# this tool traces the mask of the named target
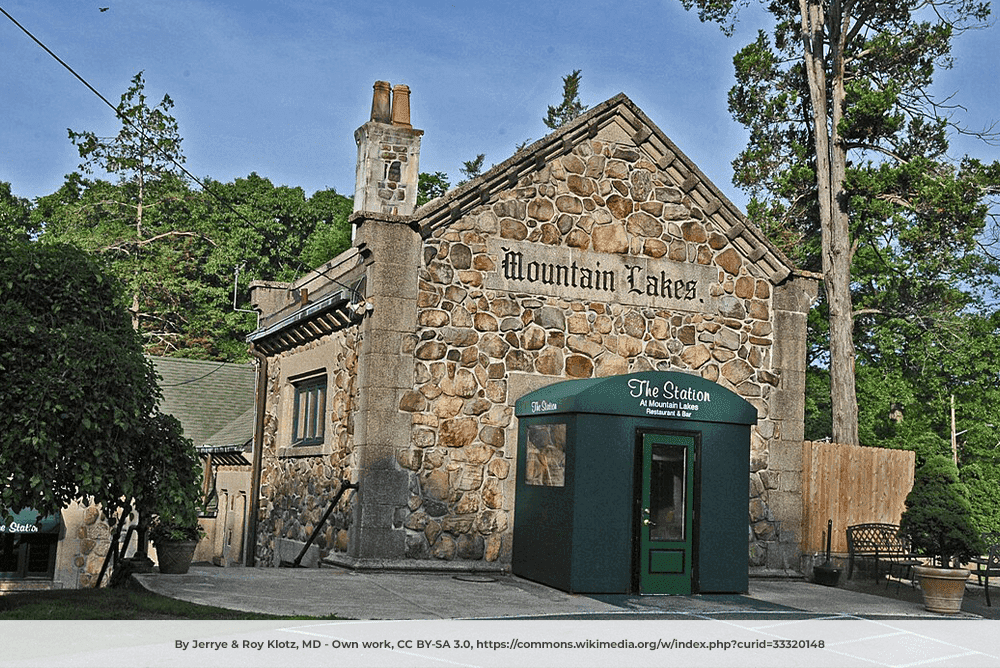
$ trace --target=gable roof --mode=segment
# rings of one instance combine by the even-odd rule
[[[794,269],[794,265],[698,168],[627,96],[622,93],[597,106],[474,179],[425,204],[414,212],[412,218],[426,238],[438,228],[459,219],[476,207],[494,201],[501,192],[518,186],[521,178],[544,167],[546,163],[569,153],[582,140],[603,136],[619,145],[630,145],[640,151],[679,187],[741,254],[757,264],[775,285],[784,281]]]
[[[255,407],[251,406],[237,418],[206,439],[204,445],[214,447],[244,447],[252,442],[254,422],[256,411]]]
[[[237,364],[169,357],[149,356],[160,378],[159,385],[163,395],[159,407],[162,412],[171,415],[180,421],[186,437],[191,438],[195,446],[210,444],[219,445],[242,444],[252,438],[255,389],[255,369],[253,364]],[[223,439],[231,443],[210,443],[214,435],[226,429]],[[246,436],[241,440],[234,430],[246,429]],[[244,418],[249,413],[249,422]],[[242,419],[237,425],[232,424]]]

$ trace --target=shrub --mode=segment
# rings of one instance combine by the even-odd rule
[[[909,536],[914,550],[920,554],[933,558],[934,562],[944,568],[958,565],[973,555],[982,552],[981,542],[971,520],[972,511],[965,486],[959,481],[957,468],[951,459],[942,455],[930,455],[915,473],[913,486],[905,501],[906,508],[900,522],[901,532]]]

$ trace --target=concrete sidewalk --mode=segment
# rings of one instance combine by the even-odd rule
[[[798,618],[840,617],[918,619],[939,619],[943,616],[926,611],[920,603],[813,584],[800,579],[751,579],[748,595],[711,594],[688,596],[594,595],[570,594],[510,575],[379,572],[362,572],[340,569],[230,568],[196,565],[186,575],[134,574],[135,582],[151,592],[195,603],[273,615],[336,616],[340,618],[414,620],[443,619],[514,619],[535,618],[558,619],[627,619],[665,617],[680,619],[789,617]],[[956,618],[977,619],[977,615],[962,613]]]

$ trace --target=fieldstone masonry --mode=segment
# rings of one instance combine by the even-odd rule
[[[508,568],[511,559],[517,431],[513,403],[526,392],[557,381],[656,370],[686,371],[728,387],[757,407],[760,421],[752,431],[748,540],[751,567],[762,570],[798,570],[806,314],[817,289],[812,279],[794,272],[789,264],[626,97],[619,95],[473,181],[407,216],[382,210],[356,212],[357,243],[365,249],[364,298],[373,308],[364,320],[271,356],[257,557],[272,564],[277,537],[303,541],[325,505],[332,477],[361,481],[358,499],[344,507],[319,541],[323,555],[353,565],[449,565],[467,568]],[[287,427],[287,378],[280,368],[309,353],[330,376],[329,436],[319,452],[280,446]]]
[[[109,525],[96,505],[91,504],[85,507],[81,523],[76,529],[79,542],[78,552],[73,558],[73,565],[77,571],[76,578],[76,586],[80,588],[90,588],[94,586],[109,549],[112,532]]]
[[[277,565],[281,561],[280,544],[284,539],[300,545],[307,541],[339,488],[339,481],[351,481],[355,476],[357,459],[352,442],[358,392],[357,379],[357,330],[347,329],[337,333],[292,349],[269,360],[260,495],[262,500],[259,517],[257,556],[263,563]],[[304,368],[312,369],[316,363],[330,362],[325,416],[326,437],[324,446],[311,448],[293,448],[288,434],[280,432],[280,427],[291,420],[287,378],[293,377]],[[316,543],[323,551],[344,550],[348,544],[348,533],[352,525],[349,496],[342,499],[337,510],[329,517]]]

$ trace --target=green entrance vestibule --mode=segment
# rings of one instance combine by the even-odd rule
[[[750,429],[758,420],[755,406],[718,384],[686,373],[652,371],[618,376],[560,382],[525,395],[516,402],[515,414],[519,418],[512,571],[517,575],[570,592],[666,594],[743,593],[748,590],[748,518]]]

